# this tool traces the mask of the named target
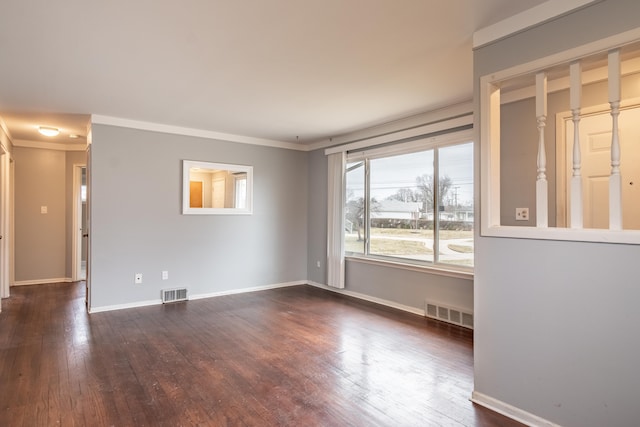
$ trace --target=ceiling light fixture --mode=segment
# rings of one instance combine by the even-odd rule
[[[60,133],[59,129],[51,127],[40,126],[38,129],[39,133],[45,136],[52,137],[56,136]]]

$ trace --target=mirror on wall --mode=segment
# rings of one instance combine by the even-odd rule
[[[251,166],[183,160],[183,214],[252,214],[252,207],[253,167]]]

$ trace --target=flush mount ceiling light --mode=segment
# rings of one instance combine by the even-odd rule
[[[40,126],[38,129],[39,133],[45,136],[51,137],[56,136],[60,133],[59,129],[51,127]]]

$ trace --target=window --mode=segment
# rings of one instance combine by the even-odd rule
[[[345,226],[345,252],[350,255],[399,260],[423,264],[437,264],[450,266],[473,267],[473,143],[466,141],[462,143],[434,145],[424,148],[428,144],[424,141],[371,150],[367,152],[348,153],[346,169]]]

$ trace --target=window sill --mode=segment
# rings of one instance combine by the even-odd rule
[[[394,268],[431,274],[470,280],[474,280],[474,275],[473,271],[465,269],[457,269],[454,267],[449,268],[441,265],[419,265],[397,261],[352,255],[344,256],[347,261]]]
[[[529,227],[507,226],[493,226],[484,228],[481,234],[482,237],[500,237],[526,239],[548,240],[571,241],[623,244],[640,244],[640,230],[635,230],[614,231],[603,229],[581,229],[559,228],[551,227],[545,228]]]

